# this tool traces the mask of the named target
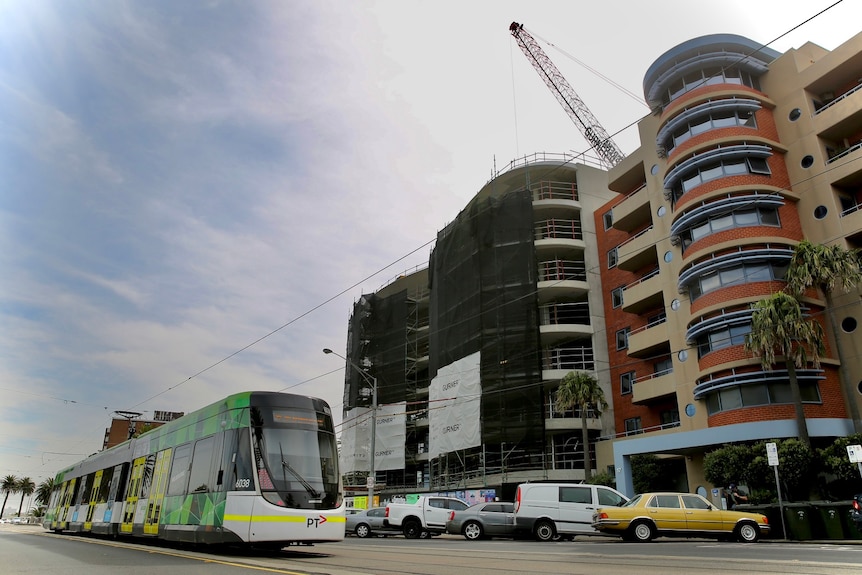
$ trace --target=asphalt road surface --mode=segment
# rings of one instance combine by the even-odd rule
[[[660,539],[648,544],[627,543],[611,538],[579,538],[572,542],[541,543],[532,541],[493,540],[470,542],[456,536],[444,536],[426,540],[406,540],[401,537],[364,539],[348,538],[343,542],[313,546],[288,547],[279,552],[230,549],[215,551],[77,536],[48,533],[39,527],[1,525],[0,530],[0,572],[6,575],[45,573],[68,575],[154,575],[182,573],[186,575],[250,575],[254,573],[277,573],[291,575],[515,575],[540,573],[551,575],[612,575],[785,574],[859,575],[862,571],[862,545],[848,542],[802,543],[775,541],[747,544],[692,540]]]

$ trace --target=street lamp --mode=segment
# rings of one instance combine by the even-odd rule
[[[368,374],[356,364],[339,354],[328,348],[322,350],[324,354],[332,354],[342,359],[357,371],[372,387],[372,417],[371,421],[370,464],[370,470],[367,482],[368,492],[368,510],[372,508],[374,501],[374,485],[376,477],[375,466],[375,446],[376,426],[377,396],[377,378]]]

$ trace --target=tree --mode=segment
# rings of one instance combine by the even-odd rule
[[[3,478],[0,488],[5,494],[3,504],[0,508],[0,518],[2,518],[9,494],[17,492],[18,480],[14,475],[8,475]]]
[[[39,505],[45,506],[49,504],[51,493],[53,492],[55,484],[53,478],[49,478],[38,485],[36,492],[36,503]]]
[[[564,411],[576,408],[580,411],[582,434],[582,439],[584,447],[584,463],[585,481],[589,482],[592,478],[591,467],[590,445],[587,424],[587,412],[591,409],[595,412],[596,417],[600,417],[603,410],[608,407],[604,394],[596,378],[586,372],[568,372],[561,380],[559,387],[556,392],[555,401],[556,410]]]
[[[798,298],[808,287],[815,287],[823,293],[832,336],[835,342],[839,362],[839,378],[848,414],[852,421],[855,433],[862,433],[862,424],[853,386],[848,370],[846,353],[838,328],[838,324],[834,311],[833,292],[837,289],[846,292],[857,287],[862,281],[862,266],[860,262],[859,253],[855,250],[847,250],[838,245],[827,246],[804,240],[796,246],[785,278],[787,282],[787,290]]]
[[[18,515],[20,517],[25,497],[32,495],[36,489],[35,483],[28,477],[23,477],[18,482],[17,491],[21,493],[21,500],[19,504]]]
[[[745,349],[759,357],[763,370],[771,370],[776,361],[777,356],[782,356],[786,367],[794,405],[799,437],[810,450],[811,446],[796,369],[806,367],[810,358],[815,367],[819,367],[819,360],[824,348],[822,326],[817,322],[809,319],[796,298],[784,292],[778,292],[767,298],[756,303],[753,307],[751,331],[745,338]]]

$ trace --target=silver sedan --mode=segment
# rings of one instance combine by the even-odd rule
[[[513,537],[515,528],[514,521],[514,503],[502,502],[487,502],[474,505],[464,510],[451,512],[446,525],[446,534],[460,534],[469,540],[476,540],[488,537]]]
[[[377,507],[369,510],[364,510],[346,515],[346,533],[351,533],[361,538],[380,535],[396,535],[401,534],[401,530],[388,527],[384,527],[383,523],[386,507]]]

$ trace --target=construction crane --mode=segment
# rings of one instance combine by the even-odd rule
[[[550,90],[586,139],[596,151],[603,166],[610,168],[620,163],[625,156],[559,71],[532,36],[523,28],[523,24],[512,22],[509,29],[520,48]]]

